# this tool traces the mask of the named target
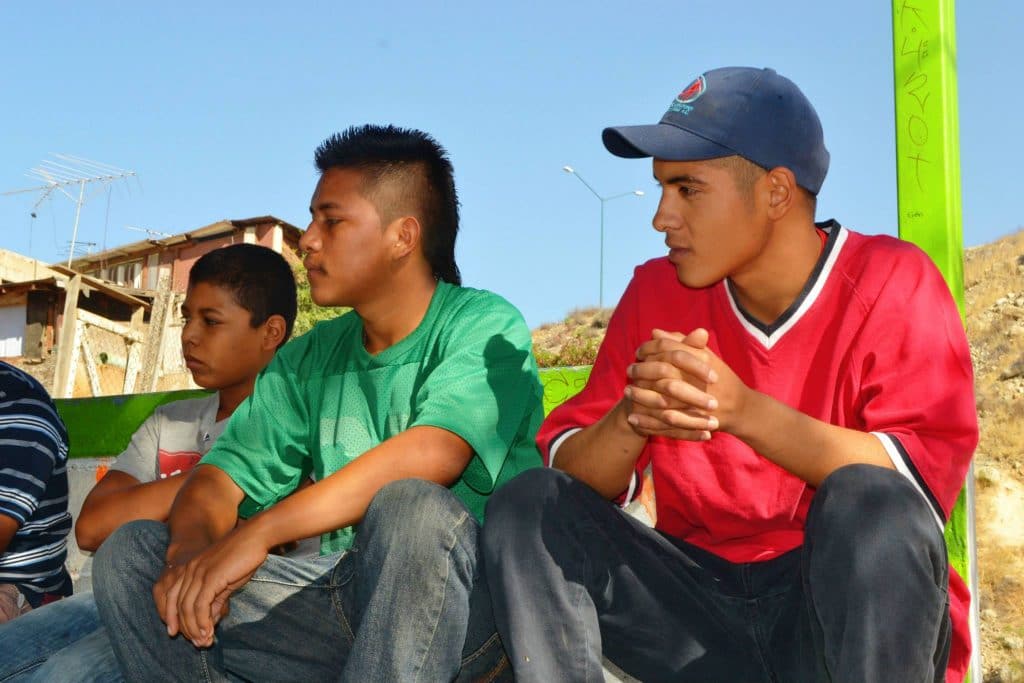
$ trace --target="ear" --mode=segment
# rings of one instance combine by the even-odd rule
[[[769,170],[762,179],[767,185],[767,209],[769,217],[776,220],[783,217],[792,209],[798,194],[795,176],[790,169],[783,167],[776,167]]]
[[[392,254],[395,260],[399,260],[412,253],[419,248],[422,236],[422,228],[417,218],[413,216],[403,216],[394,220],[388,227],[389,237],[391,241]]]
[[[261,349],[269,351],[275,351],[284,339],[286,334],[287,326],[284,317],[278,314],[271,315],[263,324],[264,334],[261,343]]]

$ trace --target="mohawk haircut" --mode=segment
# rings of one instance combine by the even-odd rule
[[[269,248],[253,244],[234,244],[210,251],[197,260],[189,272],[188,289],[203,282],[230,291],[236,303],[250,313],[250,326],[255,328],[262,324],[272,315],[281,315],[287,324],[281,346],[290,338],[297,312],[297,299],[295,278],[291,268],[283,256]]]
[[[416,216],[423,228],[423,251],[435,278],[457,285],[461,285],[461,275],[455,259],[455,243],[459,227],[459,207],[452,165],[445,149],[431,136],[425,132],[388,125],[365,125],[351,127],[324,140],[315,151],[315,164],[321,174],[332,168],[356,169],[363,175],[363,193],[374,203],[383,220],[388,221],[406,212]]]

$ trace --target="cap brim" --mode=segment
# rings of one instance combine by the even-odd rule
[[[637,158],[652,157],[669,161],[691,161],[735,155],[735,151],[685,130],[669,124],[660,123],[652,125],[624,126],[610,127],[603,130],[602,139],[606,149],[614,155],[625,158]]]

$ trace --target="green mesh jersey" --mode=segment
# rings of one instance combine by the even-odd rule
[[[247,495],[238,512],[247,518],[286,497],[310,471],[320,481],[386,439],[414,426],[436,426],[460,435],[474,450],[471,462],[451,489],[481,521],[487,496],[498,486],[525,469],[541,465],[534,438],[542,417],[541,392],[528,329],[517,309],[496,294],[440,282],[421,325],[404,339],[373,357],[364,350],[362,320],[354,311],[318,325],[310,332],[285,345],[258,378],[252,395],[237,408],[222,436],[201,462],[223,469]],[[355,529],[348,527],[321,536],[322,554],[350,548]]]

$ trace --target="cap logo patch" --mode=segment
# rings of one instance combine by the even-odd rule
[[[702,75],[697,78],[678,94],[674,101],[669,105],[669,111],[688,115],[693,109],[692,103],[701,97],[706,90],[706,78]]]
[[[676,99],[682,103],[691,103],[700,97],[706,91],[706,82],[704,76],[701,75],[679,94]]]

